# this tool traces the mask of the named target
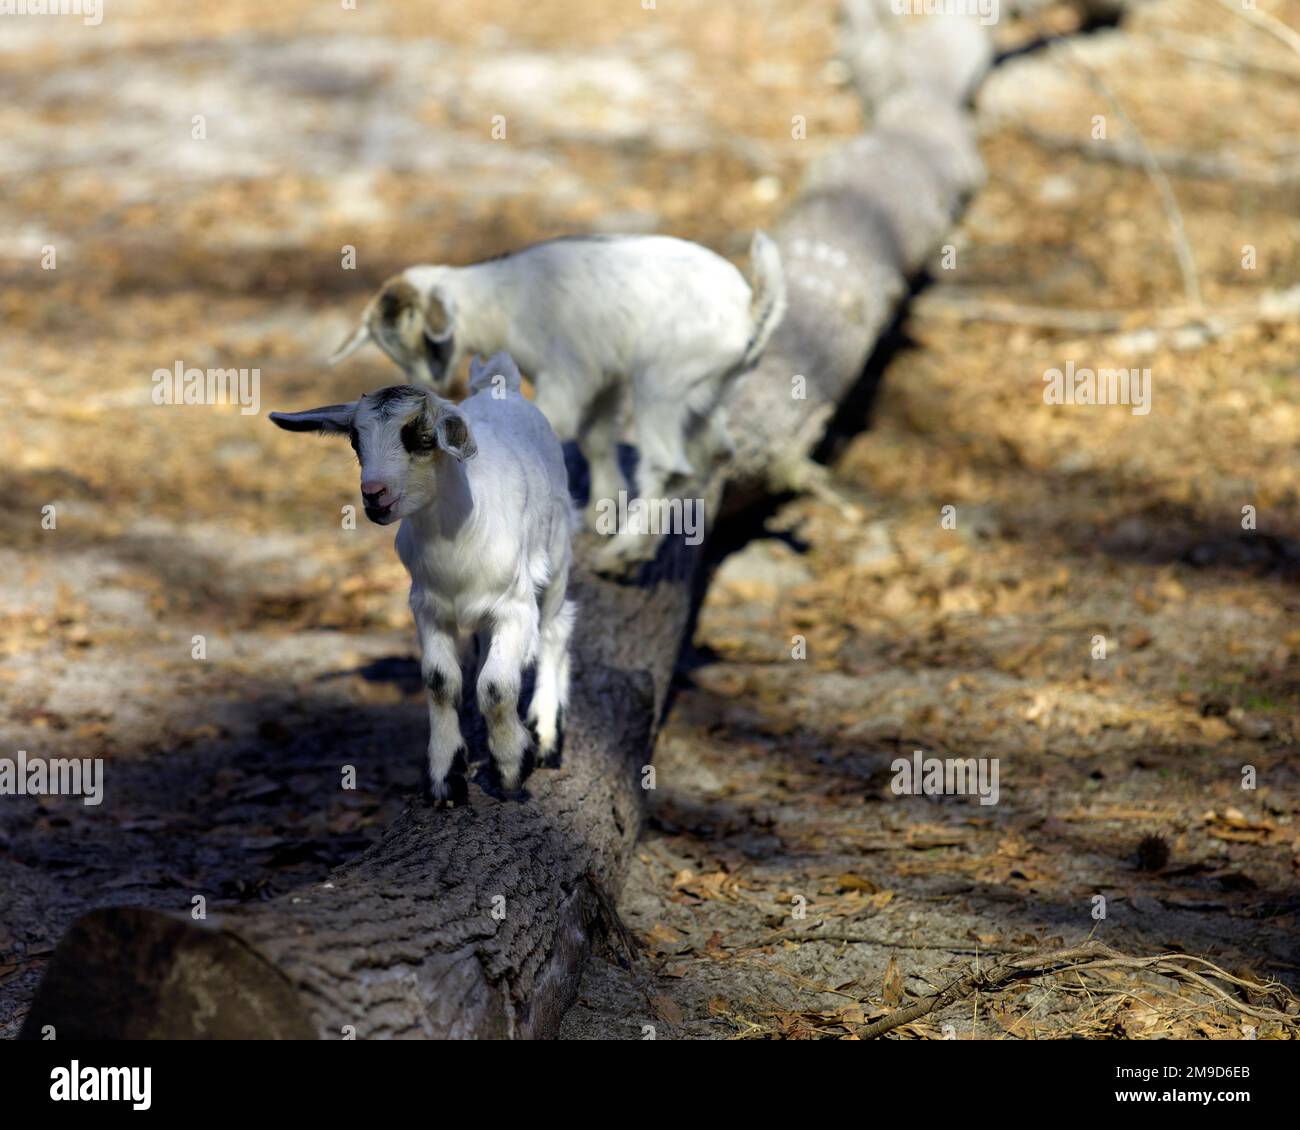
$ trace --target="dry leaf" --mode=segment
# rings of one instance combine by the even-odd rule
[[[895,1007],[903,1000],[903,977],[895,960],[891,955],[882,982],[882,998],[886,1004]]]
[[[650,998],[650,1002],[658,1018],[673,1024],[678,1024],[682,1022],[684,1015],[680,1007],[670,998],[662,994],[656,994]]]

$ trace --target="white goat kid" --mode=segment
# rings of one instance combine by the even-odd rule
[[[575,608],[566,598],[574,520],[561,446],[545,418],[520,392],[520,372],[508,355],[498,354],[485,364],[473,362],[469,396],[459,407],[418,386],[396,386],[365,395],[353,403],[270,416],[283,429],[348,435],[361,465],[361,490],[368,519],[383,526],[402,519],[395,547],[411,578],[410,602],[419,636],[430,721],[427,790],[434,803],[466,801],[466,752],[459,725],[463,646],[473,634],[479,640],[478,702],[488,730],[488,746],[505,791],[520,786],[531,740],[517,714],[523,671],[536,661],[535,689],[528,714],[539,764],[552,764],[558,754],[570,675],[569,647]]]
[[[576,440],[590,468],[589,526],[595,523],[602,500],[616,501],[624,483],[616,455],[625,385],[631,386],[639,458],[638,487],[645,500],[678,496],[732,452],[722,413],[730,381],[757,362],[785,311],[785,289],[779,250],[759,231],[751,244],[752,287],[732,264],[698,244],[663,236],[590,236],[557,239],[466,267],[415,266],[388,280],[368,305],[359,326],[333,357],[337,362],[373,339],[411,378],[445,392],[465,354],[508,350],[535,382],[537,404],[562,440]],[[622,544],[627,556],[646,556],[634,538]]]

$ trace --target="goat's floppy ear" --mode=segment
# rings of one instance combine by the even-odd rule
[[[337,364],[357,351],[370,340],[371,336],[367,318],[363,316],[362,322],[328,359],[328,364],[332,366]]]
[[[350,431],[356,407],[356,402],[346,404],[326,406],[295,413],[270,412],[270,419],[281,428],[291,431],[306,432],[317,432],[327,434],[345,434]]]
[[[462,462],[474,456],[477,452],[477,446],[472,434],[468,420],[464,414],[457,409],[443,406],[435,422],[435,432],[439,446]]]
[[[425,334],[434,342],[445,342],[452,337],[455,312],[454,300],[446,292],[435,289],[430,295],[425,308]]]
[[[385,283],[367,311],[368,334],[382,350],[401,366],[424,353],[420,337],[426,330],[421,298],[413,285],[400,274]]]

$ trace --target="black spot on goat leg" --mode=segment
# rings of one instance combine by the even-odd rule
[[[426,676],[425,684],[434,701],[440,705],[459,706],[459,692],[453,694],[449,689],[451,680],[447,674],[440,669],[436,668]]]

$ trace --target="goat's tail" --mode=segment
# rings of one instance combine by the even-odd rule
[[[772,334],[783,318],[787,309],[786,288],[780,252],[775,242],[762,231],[755,231],[750,250],[752,299],[751,303],[752,331],[741,361],[741,369],[747,369],[756,364],[764,351]]]
[[[485,389],[492,390],[502,396],[507,392],[520,392],[522,379],[519,368],[508,352],[502,351],[495,354],[485,362],[476,357],[471,360],[469,380],[469,390],[471,395]]]

